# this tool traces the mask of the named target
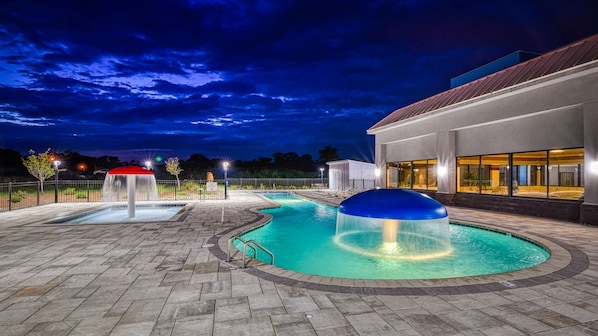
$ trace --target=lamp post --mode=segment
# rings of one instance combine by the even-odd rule
[[[225,161],[224,163],[223,161],[224,177],[224,183],[225,199],[228,199],[228,193],[227,188],[228,190],[227,172],[229,164],[229,162]]]
[[[152,164],[152,162],[148,160],[149,161],[145,161],[146,168],[147,170],[151,170]]]
[[[62,163],[58,160],[56,160],[53,162],[55,169],[55,203],[58,203],[58,183],[59,165]]]
[[[321,167],[319,168],[320,172],[321,186],[325,185],[323,183],[323,177],[324,169],[325,168]]]

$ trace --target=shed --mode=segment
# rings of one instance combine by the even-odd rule
[[[329,168],[328,172],[329,189],[334,190],[345,190],[349,189],[364,190],[375,188],[376,171],[376,167],[374,163],[364,162],[352,160],[341,160],[337,161],[326,162]]]

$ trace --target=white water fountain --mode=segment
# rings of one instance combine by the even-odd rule
[[[137,200],[142,201],[154,201],[159,199],[157,189],[156,180],[153,172],[144,168],[137,166],[126,166],[113,169],[107,172],[102,190],[102,200],[105,202],[116,202],[126,200],[127,202],[128,218],[135,218],[135,204]]]

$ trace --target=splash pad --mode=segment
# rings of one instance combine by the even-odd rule
[[[105,202],[116,202],[126,200],[127,206],[128,218],[135,218],[135,204],[136,200],[143,201],[151,201],[158,200],[158,195],[156,181],[154,174],[150,170],[137,166],[126,166],[113,169],[107,172],[102,189],[102,200]]]
[[[403,189],[373,189],[355,195],[343,201],[338,208],[336,231],[334,242],[340,247],[353,253],[376,258],[413,260],[425,260],[443,257],[449,255],[453,250],[450,240],[450,234],[448,214],[445,207],[435,200],[423,194]]]

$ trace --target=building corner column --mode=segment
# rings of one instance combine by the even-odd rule
[[[446,205],[452,205],[455,203],[456,189],[456,182],[455,131],[446,131],[437,133],[437,153],[438,165],[437,178],[438,188],[436,196],[436,199]]]
[[[581,205],[580,210],[580,222],[584,224],[598,225],[598,133],[595,128],[598,123],[598,101],[584,104],[583,109],[584,137],[584,201]]]

